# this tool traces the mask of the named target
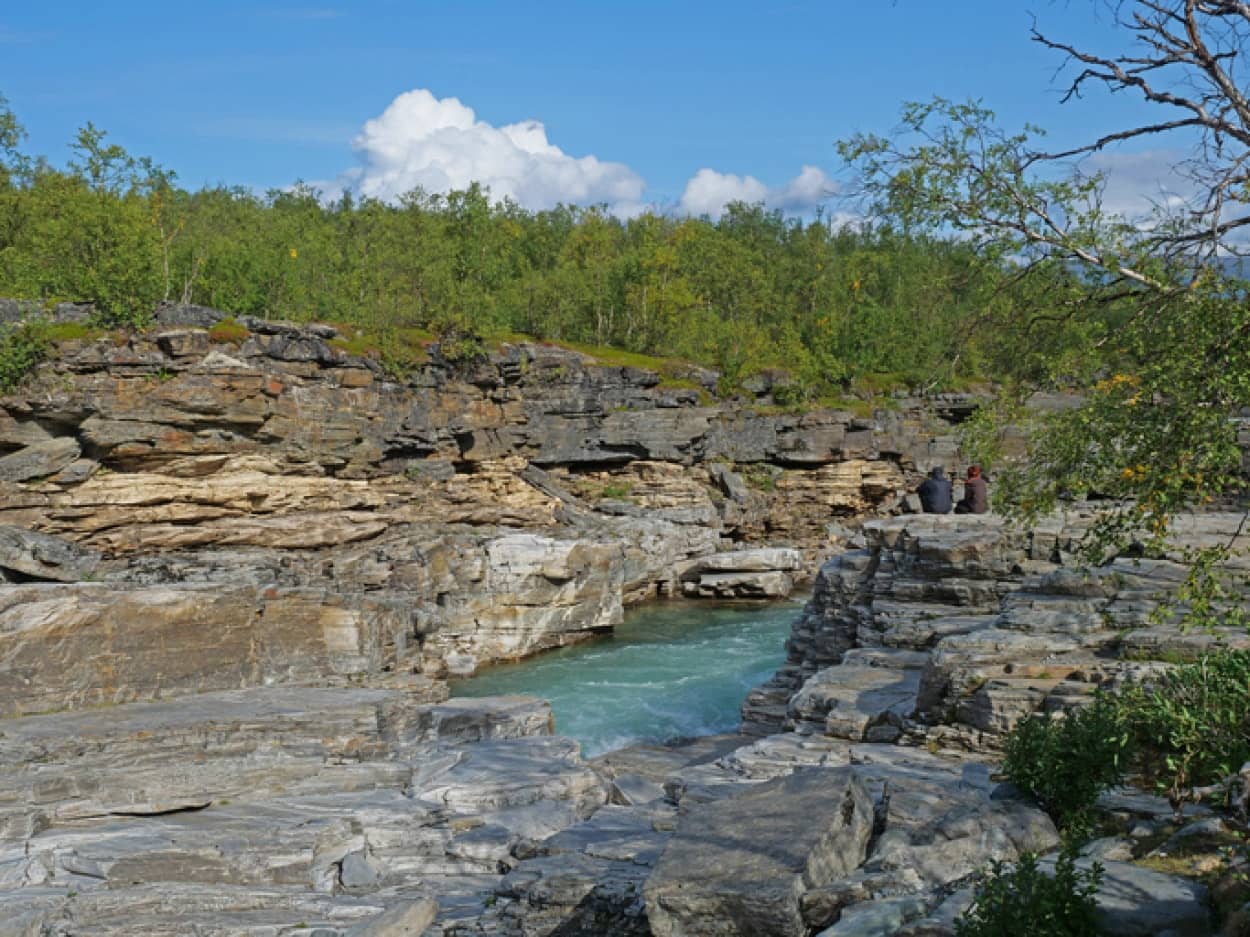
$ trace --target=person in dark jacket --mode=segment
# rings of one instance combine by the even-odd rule
[[[982,475],[980,467],[976,464],[969,466],[964,484],[964,497],[955,505],[955,513],[961,514],[966,513],[982,514],[988,512],[988,491],[986,481]]]
[[[922,482],[917,491],[919,496],[923,512],[928,513],[946,514],[952,510],[953,497],[951,480],[945,477],[943,466],[936,466],[931,469],[928,477]]]

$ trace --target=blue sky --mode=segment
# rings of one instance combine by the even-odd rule
[[[889,131],[904,100],[979,97],[1012,127],[1027,120],[1050,128],[1056,143],[1076,142],[1140,108],[1102,95],[1060,107],[1056,57],[1028,40],[1032,20],[1059,36],[1105,50],[1121,48],[1103,5],[1092,0],[1043,0],[1032,5],[1003,0],[841,0],[767,5],[742,2],[460,2],[173,3],[127,0],[10,5],[0,11],[0,88],[30,133],[28,149],[62,162],[74,130],[90,119],[123,146],[173,169],[187,186],[223,183],[265,188],[309,179],[330,188],[349,184],[386,197],[415,180],[433,189],[476,172],[534,207],[554,198],[703,207],[726,191],[759,196],[798,211],[839,168],[832,143],[857,130]],[[704,199],[690,198],[695,178],[702,178]],[[365,122],[381,117],[363,141]]]

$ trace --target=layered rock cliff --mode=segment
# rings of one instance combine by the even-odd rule
[[[898,517],[850,522],[896,510],[918,468],[954,460],[952,425],[968,413],[970,400],[902,401],[870,418],[832,411],[796,416],[759,402],[710,405],[698,388],[666,386],[654,372],[601,365],[573,351],[521,344],[467,366],[434,359],[404,381],[392,380],[374,359],[349,355],[332,327],[248,322],[246,336],[214,343],[211,310],[173,309],[151,334],[67,344],[17,392],[0,401],[0,839],[0,935],[321,935],[325,937],[747,934],[951,936],[979,867],[1057,844],[1051,820],[993,777],[987,752],[1022,714],[1078,704],[1095,687],[1245,635],[1150,627],[1146,615],[1181,572],[1177,556],[1122,560],[1087,574],[1073,568],[1069,549],[1087,521],[1078,513],[1023,531],[994,518]],[[572,741],[553,736],[549,707],[531,699],[447,700],[444,677],[611,629],[625,604],[655,595],[755,597],[788,593],[814,556],[831,554],[789,642],[787,665],[743,707],[746,735],[624,750],[587,762]],[[1102,918],[1114,934],[1210,933],[1204,887],[1122,861],[1186,835],[1159,799],[1118,794],[1103,803],[1108,826],[1133,833],[1103,842]],[[1217,514],[1179,520],[1185,543],[1237,539],[1237,519]]]
[[[195,307],[168,307],[152,332],[67,342],[14,393],[0,400],[0,498],[0,575],[21,586],[0,597],[0,645],[9,661],[0,711],[16,712],[278,682],[392,680],[470,672],[484,662],[522,656],[612,628],[625,604],[656,595],[760,597],[785,594],[844,533],[833,521],[896,508],[916,467],[953,450],[952,426],[975,402],[951,397],[934,407],[908,400],[871,418],[830,410],[798,415],[760,404],[715,404],[696,386],[668,386],[651,370],[600,365],[586,355],[550,346],[512,344],[488,358],[454,366],[436,354],[402,381],[390,378],[375,357],[350,355],[336,328],[246,320],[218,342],[207,326],[221,314]]]
[[[1168,603],[1186,574],[1186,550],[1230,545],[1229,571],[1245,573],[1249,543],[1241,514],[1216,512],[1180,516],[1173,522],[1173,546],[1161,556],[1123,556],[1089,569],[1072,553],[1093,515],[1077,509],[1026,529],[999,517],[913,515],[865,522],[859,548],[836,555],[821,567],[811,599],[787,641],[787,662],[768,684],[753,691],[743,706],[744,729],[761,735],[788,729],[855,740],[895,741],[908,732],[928,743],[992,752],[1020,718],[1037,711],[1056,712],[1081,704],[1098,688],[1113,689],[1124,680],[1223,647],[1250,647],[1250,637],[1236,627],[1183,631],[1170,622],[1179,610]]]

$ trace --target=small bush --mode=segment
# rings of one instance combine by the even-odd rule
[[[1038,802],[1066,835],[1079,839],[1088,833],[1090,812],[1100,792],[1123,781],[1129,750],[1129,740],[1117,706],[1113,701],[1101,699],[1058,720],[1034,715],[1019,722],[1006,739],[1003,770],[1010,781]]]
[[[223,344],[240,344],[246,340],[250,334],[248,328],[231,316],[221,320],[209,329],[209,337],[212,342]]]
[[[774,492],[777,487],[777,477],[764,466],[752,466],[743,470],[741,474],[744,481],[749,487],[762,492]]]
[[[439,353],[447,362],[458,365],[467,364],[481,360],[488,355],[488,347],[482,336],[473,331],[451,327],[437,331]]]
[[[632,483],[628,482],[613,482],[604,486],[599,496],[604,499],[609,499],[618,500],[627,498],[632,490]]]
[[[15,388],[30,371],[48,356],[50,348],[47,322],[36,320],[6,326],[0,329],[0,391],[6,392]]]
[[[1095,862],[1089,870],[1076,869],[1074,851],[1064,850],[1057,859],[1054,877],[1049,877],[1038,868],[1038,857],[1031,853],[1023,854],[1014,866],[995,861],[977,889],[973,904],[967,913],[956,921],[956,937],[1095,937],[1099,932],[1096,915],[1095,896],[1102,877],[1102,867]]]
[[[1214,783],[1236,772],[1250,757],[1250,651],[1228,651],[1213,654],[1164,674],[1152,686],[1131,685],[1118,698],[1118,705],[1138,748],[1138,762],[1145,777],[1167,793],[1174,805],[1180,802],[1189,788]]]

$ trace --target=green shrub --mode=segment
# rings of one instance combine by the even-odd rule
[[[32,369],[47,357],[50,350],[50,342],[48,336],[48,323],[37,320],[7,325],[0,329],[0,391],[6,392],[14,389]]]
[[[1250,651],[1227,651],[1213,654],[1162,675],[1153,685],[1132,684],[1116,700],[1138,749],[1138,763],[1145,777],[1153,782],[1177,805],[1189,788],[1214,783],[1235,772],[1250,758]]]
[[[1091,808],[1102,791],[1121,782],[1125,772],[1129,750],[1129,740],[1116,702],[1101,697],[1095,702],[1060,719],[1032,716],[1018,723],[1006,740],[1003,770],[1010,781],[1038,802],[1067,836],[1079,839],[1088,833]]]
[[[967,913],[956,921],[956,937],[1095,937],[1099,932],[1094,898],[1102,876],[1102,867],[1095,862],[1087,871],[1076,868],[1074,851],[1064,850],[1057,859],[1053,878],[1038,868],[1038,857],[1031,853],[1023,854],[1014,866],[995,861],[977,889],[973,904]]]
[[[468,364],[485,358],[488,353],[488,347],[482,336],[471,330],[463,330],[453,327],[437,331],[438,347],[443,358],[452,365]]]
[[[250,334],[248,328],[231,316],[221,320],[211,327],[208,332],[210,340],[215,343],[228,344],[240,344],[247,339]]]

